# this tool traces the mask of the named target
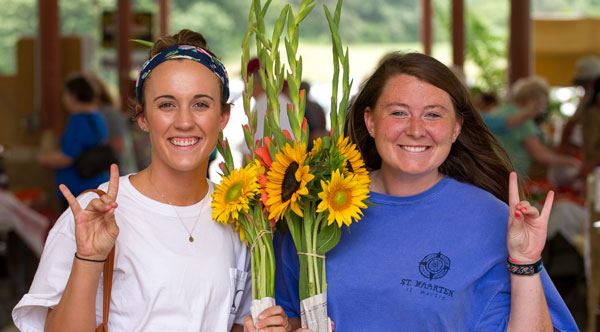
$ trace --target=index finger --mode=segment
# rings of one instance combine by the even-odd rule
[[[110,175],[107,193],[113,200],[117,200],[116,199],[118,193],[119,181],[119,174],[118,167],[116,164],[112,164],[110,168]]]
[[[67,201],[70,208],[71,209],[74,216],[83,209],[81,207],[77,200],[72,194],[66,185],[60,183],[59,188],[59,189]]]
[[[550,214],[554,197],[554,193],[553,191],[549,191],[547,195],[540,215],[547,220],[549,219]]]
[[[519,195],[519,190],[518,185],[517,176],[516,172],[511,172],[509,178],[509,197],[508,199],[509,207],[513,208],[512,207],[519,203],[520,200]]]

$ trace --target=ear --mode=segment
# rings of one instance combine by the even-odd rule
[[[457,139],[460,134],[462,127],[463,123],[463,119],[461,118],[457,119],[457,120],[453,129],[452,142],[454,143]]]
[[[148,124],[146,117],[144,112],[142,112],[142,108],[140,104],[136,105],[135,111],[137,115],[136,120],[138,124],[138,125],[142,131],[147,132],[149,131]]]
[[[374,138],[375,132],[375,124],[374,115],[372,110],[369,106],[365,109],[364,116],[364,121],[367,129],[370,135],[370,136]]]
[[[224,130],[230,118],[231,106],[230,104],[227,104],[223,109],[220,115],[219,127],[219,131],[220,131]]]

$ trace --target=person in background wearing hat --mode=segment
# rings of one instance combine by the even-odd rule
[[[584,88],[585,92],[574,115],[568,120],[563,129],[560,147],[562,151],[573,154],[577,154],[580,148],[583,161],[579,174],[580,178],[585,178],[596,167],[600,166],[600,131],[597,130],[600,126],[600,58],[593,56],[587,56],[580,59],[576,64],[576,73],[573,79],[573,83]],[[581,127],[581,140],[573,139],[577,126]]]

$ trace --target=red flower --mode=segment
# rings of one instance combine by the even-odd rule
[[[268,149],[267,146],[262,146],[262,147],[255,149],[255,153],[260,159],[262,165],[268,169],[269,169],[272,163],[272,160]]]
[[[287,129],[283,129],[282,131],[283,133],[288,139],[293,140],[290,134]]]

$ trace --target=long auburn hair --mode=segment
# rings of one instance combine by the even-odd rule
[[[459,81],[449,68],[434,58],[420,53],[393,53],[387,55],[372,75],[362,85],[359,93],[352,103],[345,124],[345,132],[352,142],[356,144],[362,155],[368,168],[375,170],[381,167],[382,160],[376,148],[375,141],[369,134],[364,119],[364,114],[368,106],[373,110],[385,85],[391,77],[403,74],[413,76],[438,88],[448,93],[452,101],[457,119],[462,120],[461,133],[453,144],[449,155],[439,168],[440,172],[461,182],[468,183],[486,190],[502,201],[508,203],[508,181],[510,172],[514,170],[507,153],[490,131],[473,105],[469,94],[463,83]]]

